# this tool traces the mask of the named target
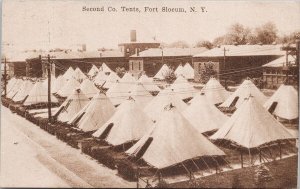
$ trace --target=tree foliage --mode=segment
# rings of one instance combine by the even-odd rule
[[[213,44],[209,41],[203,40],[204,41],[200,41],[196,43],[195,47],[204,47],[208,49],[212,49],[213,48]]]
[[[170,69],[172,68],[168,69],[168,71],[167,71],[163,74],[164,80],[168,83],[174,83],[172,82],[176,80],[176,75],[174,71],[174,69]]]
[[[115,71],[117,75],[121,78],[123,77],[126,72],[125,68],[123,67],[117,67]]]
[[[217,73],[215,69],[214,68],[212,63],[204,63],[204,66],[199,70],[201,70],[200,73],[200,79],[202,83],[207,83],[208,81],[211,77],[216,75]]]
[[[277,41],[278,41],[278,32],[277,28],[275,24],[271,22],[268,22],[256,28],[250,28],[243,25],[239,23],[236,23],[230,26],[228,30],[225,34],[214,39],[213,44],[214,46],[223,45],[235,45],[256,44],[272,44]],[[294,38],[291,36],[289,36],[285,38]],[[296,36],[297,34],[298,33],[293,34]],[[284,39],[287,40],[289,39]]]

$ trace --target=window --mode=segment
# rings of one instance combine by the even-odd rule
[[[133,71],[133,61],[131,64],[131,68]]]
[[[141,62],[137,62],[139,63],[139,70],[141,70]]]
[[[129,53],[130,51],[129,47],[128,49],[127,47],[126,52]]]

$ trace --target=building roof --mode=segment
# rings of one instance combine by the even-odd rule
[[[286,56],[283,56],[270,62],[262,66],[265,67],[281,67],[286,66]],[[295,65],[295,59],[292,55],[288,55],[288,61],[292,64],[290,65]]]
[[[224,47],[226,51],[226,56],[261,56],[274,55],[278,55],[280,56],[285,54],[285,51],[281,51],[280,47],[282,47],[282,45],[222,45],[224,46],[217,47],[212,49],[195,55],[194,57],[223,57],[224,55]]]
[[[161,57],[162,55],[162,50],[163,52],[163,56],[167,57],[168,56],[192,56],[208,50],[205,48],[162,48],[164,49],[158,48],[150,48],[150,49],[143,51],[139,53],[139,56],[137,56],[137,54],[132,55],[131,57]]]

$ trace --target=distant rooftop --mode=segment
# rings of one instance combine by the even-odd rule
[[[193,57],[223,57],[224,55],[224,47],[226,51],[226,56],[255,56],[274,55],[285,55],[285,51],[281,51],[280,47],[282,47],[282,45],[222,45],[224,46],[217,47],[207,51],[198,54]]]
[[[131,57],[161,57],[162,55],[162,50],[163,52],[163,56],[192,56],[196,54],[203,52],[208,50],[205,48],[162,48],[164,49],[156,48],[150,48],[150,49],[143,51],[139,53],[139,56],[137,56],[137,54],[132,55]]]
[[[286,56],[283,56],[270,62],[262,66],[265,67],[281,67],[286,66]],[[295,57],[291,56],[293,55],[288,55],[288,60],[292,66],[295,66]]]
[[[9,62],[25,62],[27,58],[28,59],[32,59],[37,58],[40,56],[38,55],[47,56],[48,54],[53,57],[51,58],[54,59],[84,59],[88,58],[113,57],[122,57],[124,56],[122,52],[118,50],[106,50],[104,51],[64,51],[44,52],[20,52],[10,53],[6,55],[8,61]],[[2,57],[5,57],[5,55],[2,55]]]

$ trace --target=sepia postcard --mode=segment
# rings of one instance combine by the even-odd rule
[[[170,0],[160,1],[138,0],[2,0],[1,5],[1,87],[0,188],[191,188],[298,188],[299,82],[300,28],[300,1],[293,0],[281,1],[232,1]]]

